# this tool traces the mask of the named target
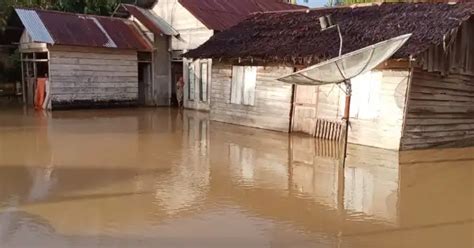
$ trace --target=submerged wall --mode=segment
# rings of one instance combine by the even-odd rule
[[[232,65],[227,65],[215,63],[212,68],[211,99],[211,119],[217,121],[260,128],[279,131],[288,132],[289,128],[292,93],[292,86],[275,80],[284,75],[291,73],[294,69],[287,67],[263,67],[259,66],[257,69],[257,74],[255,96],[255,106],[250,106],[231,103]]]
[[[161,36],[155,35],[155,39],[154,44],[156,49],[154,53],[153,59],[154,65],[153,64],[154,72],[154,87],[152,87],[153,93],[152,102],[148,101],[146,105],[165,106],[169,106],[171,97],[171,66],[169,48],[169,36]]]
[[[464,75],[452,73],[447,76],[443,76],[439,73],[433,72],[427,72],[420,69],[415,69],[409,92],[409,96],[404,130],[401,145],[402,150],[441,147],[458,147],[474,145],[474,76]]]
[[[352,80],[352,91],[349,137],[349,143],[394,150],[399,150],[400,140],[402,132],[404,110],[405,106],[406,90],[409,77],[409,70],[396,70],[383,69],[372,71]],[[297,92],[304,93],[295,95],[295,102],[300,103],[311,103],[304,105],[299,105],[295,106],[293,125],[293,130],[305,132],[315,135],[316,124],[318,120],[322,120],[341,123],[345,108],[345,93],[335,85],[317,86],[297,86]]]
[[[137,52],[132,50],[125,50],[111,49],[53,46],[50,50],[50,73],[52,100],[52,109],[63,108],[105,106],[127,106],[136,104],[138,97],[138,75]]]

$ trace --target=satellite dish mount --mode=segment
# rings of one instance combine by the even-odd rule
[[[412,34],[406,34],[391,39],[380,42],[352,52],[312,66],[277,79],[278,80],[286,83],[300,85],[311,85],[318,86],[330,84],[337,84],[346,95],[345,102],[345,108],[343,118],[345,125],[345,135],[344,156],[347,157],[348,132],[349,126],[351,97],[352,95],[352,88],[351,79],[372,70],[380,64],[391,57],[406,43]],[[340,54],[342,51],[342,37],[339,26],[333,24],[330,17],[324,15],[320,20],[322,31],[332,28],[337,28],[340,35]],[[345,87],[341,87],[343,83]]]
[[[333,22],[332,17],[331,15],[327,15],[319,18],[320,25],[321,27],[321,31],[324,31],[332,29],[337,29],[339,36],[340,45],[339,48],[339,56],[343,55],[342,54],[343,40],[343,38],[339,24]]]

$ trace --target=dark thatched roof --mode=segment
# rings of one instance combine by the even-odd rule
[[[443,37],[458,27],[474,13],[474,3],[444,4],[411,4],[386,4],[355,8],[345,7],[337,8],[315,9],[307,11],[290,11],[259,13],[254,14],[240,23],[214,36],[206,43],[184,55],[185,57],[194,58],[238,59],[245,60],[262,60],[266,62],[283,62],[293,64],[312,64],[338,56],[339,42],[337,30],[333,29],[321,32],[319,18],[324,15],[331,14],[334,21],[340,24],[344,39],[343,53],[350,52],[378,42],[404,34],[409,33],[414,34],[393,58],[407,58],[411,55],[416,55],[426,50],[434,44],[439,44],[443,42]]]

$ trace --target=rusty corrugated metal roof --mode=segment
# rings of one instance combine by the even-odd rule
[[[16,8],[15,11],[19,17],[23,25],[34,41],[47,43],[49,44],[112,48],[142,50],[152,50],[150,43],[132,22],[123,19],[99,16],[42,10]]]
[[[121,4],[119,8],[127,12],[134,17],[139,21],[149,30],[155,34],[163,34],[171,36],[179,36],[179,34],[173,27],[160,17],[154,14],[153,14],[151,10],[141,8],[133,5],[127,4]]]
[[[297,9],[304,9],[308,7],[285,3],[280,0],[179,0],[179,3],[189,11],[208,28],[214,30],[221,31],[230,27],[238,23],[247,17],[250,13],[260,12],[286,10]]]

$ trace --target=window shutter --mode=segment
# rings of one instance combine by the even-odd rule
[[[201,76],[200,85],[200,100],[204,102],[207,102],[208,96],[207,92],[208,90],[208,64],[206,63],[201,63],[200,78]]]
[[[244,67],[240,66],[234,66],[232,72],[232,76],[231,97],[231,103],[236,104],[241,104],[242,102],[242,95],[244,79]]]
[[[188,68],[188,96],[189,100],[194,100],[195,92],[194,88],[195,76],[194,69],[194,65],[191,63]]]
[[[255,102],[255,93],[256,83],[257,71],[257,67],[250,66],[246,67],[245,66],[244,79],[243,100],[243,105],[251,105],[253,106]]]

